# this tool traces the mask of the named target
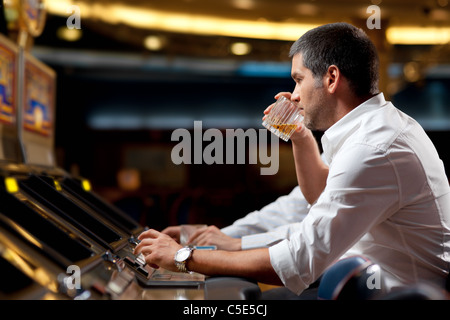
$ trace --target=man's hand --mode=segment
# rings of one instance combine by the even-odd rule
[[[283,96],[290,100],[291,98],[291,93],[289,92],[281,92],[274,96],[276,97],[273,97],[277,100],[282,96]],[[275,103],[275,102],[270,105],[263,111],[264,115],[262,119],[263,120],[265,120],[266,116],[270,113],[270,111]]]
[[[293,134],[290,141],[294,141],[295,139],[300,140],[305,136],[305,131],[309,131],[309,133],[306,133],[306,135],[310,134],[311,136],[312,134],[310,130],[303,130],[307,128],[305,127],[302,122],[297,128]],[[278,92],[280,93],[276,94],[274,98],[277,100],[281,97],[283,96],[289,100],[291,100],[292,94],[289,92]],[[264,115],[262,119],[264,121],[268,114],[269,114],[275,103],[274,103],[270,105],[263,111]],[[298,104],[296,102],[292,101],[294,104]]]
[[[200,229],[194,232],[188,240],[188,244],[192,243],[199,246],[204,246],[213,245],[217,246],[217,249],[233,251],[241,250],[241,239],[235,238],[228,236],[222,232],[215,226],[208,226],[208,227]]]
[[[282,283],[272,266],[270,260],[269,248],[262,248],[246,251],[242,251],[228,252],[220,250],[195,250],[191,257],[187,263],[187,269],[205,275],[214,275],[235,276],[252,278],[258,281],[272,284],[281,285]],[[155,268],[163,268],[170,271],[178,271],[174,261],[175,253],[183,247],[168,235],[151,229],[140,234],[138,238],[141,242],[136,247],[134,253],[138,254],[142,253],[145,257],[146,262],[151,266]]]
[[[161,233],[169,235],[172,238],[179,243],[180,242],[181,226],[169,226],[161,231]]]
[[[136,247],[134,251],[136,255],[142,253],[145,257],[146,262],[153,268],[158,268],[160,267],[172,271],[178,271],[174,262],[174,258],[177,251],[183,247],[179,244],[167,234],[163,234],[155,230],[151,229],[140,234],[138,238],[141,242]]]

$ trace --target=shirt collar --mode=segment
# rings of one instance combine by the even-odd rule
[[[329,164],[331,163],[333,157],[348,137],[359,128],[361,115],[367,112],[378,108],[386,103],[383,93],[379,93],[361,104],[348,113],[324,132],[321,140],[325,157]]]

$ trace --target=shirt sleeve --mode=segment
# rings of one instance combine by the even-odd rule
[[[331,264],[337,260],[374,226],[397,210],[399,201],[398,184],[395,171],[388,157],[369,146],[359,145],[354,147],[350,147],[336,155],[330,168],[326,188],[300,225],[297,231],[287,239],[269,248],[271,263],[274,269],[286,287],[295,293],[299,294],[320,276]]]
[[[281,196],[275,201],[267,205],[260,210],[255,211],[248,214],[244,217],[235,221],[232,225],[231,225],[220,230],[230,236],[236,238],[241,238],[245,236],[268,232],[281,226],[302,221],[309,211],[310,206],[297,186],[287,195]],[[272,240],[264,240],[262,243],[270,242]]]
[[[292,223],[281,226],[271,231],[264,233],[260,233],[252,235],[244,236],[242,238],[241,246],[242,250],[254,249],[264,247],[269,247],[276,244],[285,239],[286,239],[297,230],[298,230],[300,226],[300,222]]]

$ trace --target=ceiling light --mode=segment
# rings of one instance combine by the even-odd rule
[[[235,55],[246,55],[250,53],[251,51],[251,45],[247,43],[241,42],[234,42],[230,47],[230,51]]]
[[[450,28],[446,27],[389,27],[386,32],[386,37],[389,43],[393,44],[416,45],[434,45],[445,44],[450,42]]]
[[[304,3],[296,5],[296,8],[299,13],[303,15],[313,16],[318,14],[319,13],[319,9],[317,5],[311,4]]]
[[[62,40],[70,42],[74,42],[79,40],[82,36],[82,31],[83,30],[74,28],[75,29],[70,29],[64,26],[57,29],[57,36]]]
[[[111,24],[124,24],[133,27],[152,30],[157,30],[182,33],[206,35],[212,35],[264,39],[295,41],[304,33],[317,25],[313,24],[289,23],[231,19],[218,17],[210,15],[205,15],[164,11],[143,8],[135,6],[116,4],[94,4],[82,1],[76,2],[80,9],[82,19],[94,19]],[[46,0],[47,11],[51,14],[67,17],[66,7],[72,5],[72,1],[64,0]]]
[[[449,15],[448,10],[442,9],[434,9],[430,11],[430,15],[429,16],[431,20],[438,21],[448,21],[449,17]]]
[[[164,43],[163,39],[159,36],[151,35],[152,36],[147,36],[144,40],[144,46],[149,50],[153,51],[157,51],[162,49],[164,45]]]
[[[407,81],[411,82],[415,82],[419,80],[420,78],[420,65],[416,62],[410,62],[406,64],[405,63],[403,70],[404,77],[405,77]]]
[[[255,8],[255,4],[254,0],[232,0],[231,3],[235,8],[247,10],[251,10]]]

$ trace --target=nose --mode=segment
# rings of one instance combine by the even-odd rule
[[[294,103],[299,103],[301,99],[300,98],[299,90],[297,90],[297,86],[292,93],[291,96],[291,101],[296,102]]]

